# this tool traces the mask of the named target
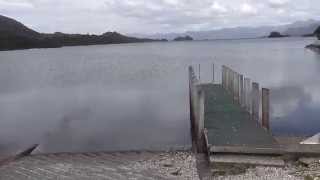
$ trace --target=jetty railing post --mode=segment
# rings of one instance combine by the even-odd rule
[[[240,103],[241,107],[245,107],[244,99],[245,95],[243,94],[245,94],[244,89],[244,78],[243,80],[244,77],[241,73],[240,78]]]
[[[225,65],[225,87],[226,85],[225,89],[228,90],[228,79],[229,81],[228,73],[228,69]]]
[[[229,69],[229,93],[233,95],[232,92],[233,94],[233,73],[232,69]]]
[[[270,104],[269,97],[270,93],[269,89],[263,88],[262,89],[262,126],[268,130],[270,129],[269,120],[269,114]]]
[[[215,67],[213,62],[212,67],[212,81],[213,85],[215,81],[215,69],[214,71]]]
[[[198,91],[199,95],[198,93],[198,127],[197,131],[198,131],[197,137],[198,151],[201,152],[203,151],[203,135],[204,127],[205,109],[205,94],[204,90],[200,88]]]
[[[231,68],[230,71],[230,91],[232,95],[233,98],[234,96],[233,97],[234,94],[234,72]]]
[[[190,115],[191,131],[192,139],[194,142],[195,133],[194,135],[195,130],[194,129],[194,118],[193,101],[192,93],[193,87],[192,88],[193,84],[193,70],[192,66],[189,66],[188,70],[189,72],[189,107]]]
[[[250,87],[251,83],[251,80],[248,78],[246,78],[244,79],[245,83],[244,81],[245,87],[245,105],[247,112],[251,113],[251,85]]]
[[[197,86],[199,82],[195,74],[194,68],[191,66],[189,66],[189,84],[190,108],[190,112],[191,128],[192,140],[197,143],[198,142],[199,120],[199,103],[198,86]],[[193,147],[196,148],[198,147]]]
[[[233,102],[237,101],[236,100],[236,85],[235,87],[236,81],[236,73],[237,72],[233,71],[232,75],[233,79],[232,77],[233,80],[232,85],[233,89],[232,87]]]
[[[201,65],[199,63],[198,67],[199,79],[199,81],[201,81]]]
[[[239,81],[240,77],[239,73],[235,72],[235,77],[234,92],[235,102],[239,104],[240,103],[239,99],[240,101],[239,90]]]
[[[227,91],[228,88],[227,83],[228,79],[227,74],[227,68],[225,65],[223,69],[224,69],[224,87]]]
[[[229,93],[230,91],[230,81],[231,77],[230,74],[230,70],[227,66],[226,69],[226,87],[227,85],[226,89]]]
[[[222,86],[225,90],[225,67],[223,64],[222,69],[221,73],[222,71],[221,76],[222,74],[221,78]]]
[[[253,82],[252,85],[252,119],[257,122],[259,122],[259,104],[260,106],[259,98],[260,100],[259,95],[259,84],[255,82]]]
[[[230,81],[229,83],[230,80],[230,77],[229,72],[230,74],[229,69],[230,68],[226,67],[226,90],[229,91],[230,85],[229,86]]]
[[[238,73],[234,71],[233,72],[233,91],[232,96],[233,94],[233,99],[234,103],[238,103],[239,86],[238,83]]]

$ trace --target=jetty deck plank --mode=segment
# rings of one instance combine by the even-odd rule
[[[209,145],[220,146],[243,146],[260,147],[277,148],[278,144],[274,137],[267,131],[257,122],[252,120],[249,113],[239,105],[233,102],[232,96],[219,84],[202,84],[201,87],[205,93],[205,111],[204,126],[207,130],[208,141]]]
[[[210,162],[213,163],[220,163],[239,164],[257,165],[262,166],[273,166],[284,167],[285,165],[285,163],[283,159],[280,158],[282,157],[272,156],[267,156],[247,155],[233,155],[228,154],[226,155],[214,155],[210,156]]]

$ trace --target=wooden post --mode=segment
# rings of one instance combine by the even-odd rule
[[[222,85],[225,90],[226,88],[226,68],[223,64],[222,69]]]
[[[226,66],[223,66],[223,77],[224,85],[224,89],[227,89],[227,82],[226,84],[227,80],[227,71]]]
[[[252,118],[253,120],[258,122],[259,120],[259,104],[260,106],[259,98],[260,100],[259,95],[259,84],[255,82],[253,82],[252,85],[252,96],[251,94],[252,102]]]
[[[227,72],[228,77],[227,75],[228,79],[228,82],[227,83],[228,89],[227,89],[230,94],[231,90],[231,69],[229,68],[227,68],[228,72],[227,70],[228,74]]]
[[[251,88],[250,83],[251,85],[251,80],[248,78],[246,78],[244,79],[245,83],[244,81],[245,89],[245,105],[247,112],[251,113]]]
[[[236,92],[237,102],[240,106],[240,74],[238,73],[236,73],[236,79],[237,77],[236,82]]]
[[[201,68],[199,63],[198,67],[199,73],[199,82],[201,79]]]
[[[197,141],[198,147],[198,152],[202,152],[203,150],[204,145],[203,142],[203,135],[204,127],[205,109],[205,93],[203,89],[199,89],[198,93],[198,106],[199,110],[198,111],[198,130],[197,128],[198,133],[197,137],[198,137]]]
[[[229,91],[230,85],[229,87],[230,82],[228,81],[230,81],[230,77],[229,72],[230,74],[229,69],[230,68],[226,67],[226,90]]]
[[[232,81],[233,79],[232,84],[232,90],[233,102],[235,102],[235,86],[236,76],[235,78],[236,74],[235,76],[235,71],[232,71]]]
[[[236,72],[234,72],[234,102],[239,104],[239,74]]]
[[[244,78],[243,80],[244,76],[242,75],[240,75],[240,103],[241,107],[245,107],[245,104],[244,99],[245,95],[243,94],[245,94],[244,89]]]
[[[221,78],[221,82],[223,83],[221,83],[223,88],[225,89],[224,78],[225,77],[224,70],[224,64],[222,67],[221,76],[222,74]]]
[[[270,129],[269,122],[269,114],[270,104],[269,97],[270,93],[269,89],[263,88],[262,89],[262,126],[268,130]]]
[[[230,92],[233,97],[234,91],[234,72],[231,68],[230,71]]]
[[[212,83],[214,84],[215,79],[214,68],[214,62],[212,65]]]
[[[195,142],[196,142],[195,121],[195,113],[194,108],[196,108],[192,105],[194,105],[193,92],[194,86],[193,88],[194,74],[193,67],[191,66],[189,66],[189,105],[190,117],[191,131],[192,141]],[[194,146],[193,148],[195,148]]]

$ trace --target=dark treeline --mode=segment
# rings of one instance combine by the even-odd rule
[[[91,45],[102,44],[108,44],[131,43],[145,42],[158,41],[167,41],[164,40],[143,39],[125,36],[120,34],[116,32],[108,32],[101,35],[94,35],[72,34],[66,34],[58,32],[53,34],[45,34],[39,33],[27,27],[21,23],[13,19],[0,15],[0,50],[28,49],[31,48],[53,48],[65,46]]]
[[[320,25],[315,31],[314,33],[320,41]]]
[[[306,48],[312,49],[313,50],[317,50],[315,51],[320,52],[320,46],[319,42],[317,42],[306,46]],[[320,40],[320,25],[315,31],[313,34],[314,35],[317,37],[318,41]]]

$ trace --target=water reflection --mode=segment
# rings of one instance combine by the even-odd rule
[[[320,106],[320,87],[314,87],[311,91],[306,87],[290,86],[292,87],[283,87],[276,89],[272,89],[272,99],[271,103],[272,109],[272,126],[273,132],[277,134],[296,135],[314,135],[320,131],[320,110],[319,112]]]
[[[4,142],[12,143],[12,149],[27,146],[33,142],[39,142],[41,151],[46,152],[77,151],[83,151],[142,149],[165,149],[169,147],[184,146],[189,146],[189,136],[188,132],[189,126],[185,107],[178,101],[172,101],[172,98],[184,98],[185,95],[178,92],[168,92],[164,94],[162,92],[146,89],[142,92],[139,90],[112,90],[107,88],[87,87],[75,87],[77,88],[50,89],[20,94],[15,93],[10,96],[7,95],[0,101],[1,107],[0,113],[7,121],[0,124],[5,128],[0,133]],[[5,101],[10,102],[10,104],[5,103]]]
[[[201,80],[205,82],[212,80],[211,67],[213,61],[217,68],[225,64],[253,79],[262,85],[271,89],[272,116],[271,121],[272,130],[278,134],[311,134],[320,131],[320,122],[317,117],[320,117],[320,83],[318,79],[320,72],[320,56],[303,48],[314,39],[291,38],[278,40],[247,40],[194,42],[184,43],[156,43],[77,47],[67,47],[59,49],[49,49],[0,52],[0,153],[9,153],[38,142],[42,152],[118,150],[139,149],[163,149],[175,147],[189,147],[191,143],[189,129],[188,90],[187,67],[191,64],[195,65],[202,64],[201,71]],[[215,75],[217,81],[222,78],[218,68]]]

